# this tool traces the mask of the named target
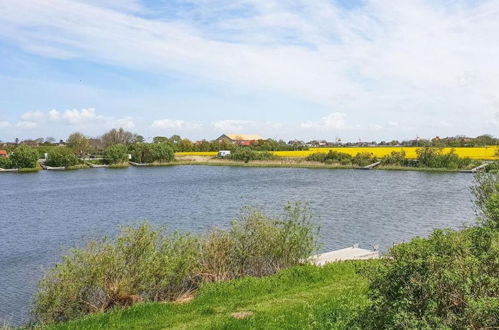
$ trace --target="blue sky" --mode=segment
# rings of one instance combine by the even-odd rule
[[[366,140],[383,140],[454,135],[499,134],[499,7],[499,1],[463,1],[309,0],[120,0],[5,0],[0,3],[0,140],[45,137],[63,138],[77,130],[96,137],[111,128],[121,126],[148,137],[177,134],[194,139],[215,138],[222,133],[252,133],[274,138]]]

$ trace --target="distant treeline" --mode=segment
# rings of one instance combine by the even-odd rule
[[[339,139],[334,142],[323,140],[313,140],[309,141],[297,140],[292,140],[287,142],[283,140],[265,139],[253,141],[247,147],[253,150],[262,151],[280,151],[307,150],[311,147],[348,147],[357,146],[361,147],[372,146],[400,146],[423,147],[471,147],[492,146],[499,145],[499,138],[486,134],[475,137],[459,136],[427,139],[418,138],[410,140],[373,141],[343,142]],[[58,142],[51,137],[20,141],[17,139],[12,143],[0,143],[2,149],[11,149],[19,145],[39,146],[38,147],[70,144],[72,140],[83,140],[87,141],[81,145],[86,148],[85,152],[92,153],[100,153],[107,147],[118,144],[129,145],[136,143],[144,143],[146,139],[141,135],[130,132],[121,128],[111,130],[99,137],[88,137],[81,133],[74,133],[70,135],[66,141],[62,140]],[[170,137],[162,136],[153,137],[152,143],[168,143],[175,152],[210,152],[222,150],[234,150],[239,146],[226,140],[219,141],[202,139],[204,140],[193,141],[175,134]]]

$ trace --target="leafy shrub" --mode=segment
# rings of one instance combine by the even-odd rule
[[[104,160],[106,164],[116,164],[123,163],[128,161],[128,150],[127,146],[120,144],[116,144],[118,145],[112,145],[104,149],[103,156]]]
[[[193,280],[190,276],[196,264],[198,250],[196,239],[190,236],[177,233],[166,235],[163,230],[153,230],[146,222],[137,228],[125,227],[114,241],[106,238],[88,243],[84,249],[75,249],[44,276],[39,285],[39,290],[35,299],[34,315],[40,323],[51,323],[69,320],[91,313],[106,311],[114,307],[122,307],[141,301],[171,300],[194,287]]]
[[[499,161],[494,161],[496,162],[489,163],[489,165],[485,168],[486,172],[499,172]]]
[[[201,282],[210,282],[227,280],[244,276],[262,276],[274,273],[281,269],[302,263],[317,249],[317,236],[318,228],[313,224],[309,209],[296,204],[287,206],[284,216],[269,218],[257,210],[249,209],[226,230],[214,229],[205,235],[193,236],[177,232],[169,234],[163,229],[153,230],[147,222],[136,228],[124,227],[116,239],[105,238],[89,242],[83,249],[75,249],[47,273],[40,282],[38,291],[36,295],[33,314],[40,323],[53,323],[74,319],[90,313],[103,312],[115,307],[123,307],[142,301],[169,301],[197,288]]]
[[[477,226],[458,231],[450,230],[435,230],[429,238],[415,238],[411,242],[401,244],[392,248],[388,256],[372,266],[360,270],[370,280],[369,297],[372,304],[357,317],[361,328],[376,329],[424,329],[443,328],[462,329],[495,328],[499,327],[499,196],[497,189],[498,178],[489,175],[475,186],[475,193],[479,191],[478,205],[483,215]]]
[[[12,164],[13,166],[11,159],[8,157],[0,157],[0,168],[7,169],[8,169],[12,168]]]
[[[456,169],[460,169],[469,167],[472,165],[478,165],[481,164],[466,157],[461,159],[456,153],[453,148],[449,153],[445,154],[442,149],[426,147],[425,148],[416,149],[418,164],[419,167],[439,168]]]
[[[275,158],[273,154],[269,152],[261,152],[252,150],[248,148],[239,148],[235,150],[230,154],[224,158],[235,160],[238,161],[244,161],[246,164],[250,161],[259,160],[269,160]]]
[[[339,163],[343,165],[346,165],[351,164],[352,158],[353,157],[349,154],[331,150],[329,150],[328,153],[324,153],[320,152],[313,153],[308,156],[307,156],[306,160],[311,161],[317,161],[326,163],[330,164],[335,163]]]
[[[22,146],[17,148],[11,153],[10,158],[12,168],[35,168],[37,165],[38,157],[38,153],[35,148]]]
[[[155,143],[151,144],[147,143],[137,143],[132,146],[132,158],[135,162],[142,163],[150,163],[159,162],[164,163],[173,161],[174,157],[174,152],[170,145],[162,142],[163,143]]]
[[[314,152],[306,157],[307,162],[308,161],[311,161],[324,162],[326,157],[326,153],[320,152]]]
[[[381,164],[384,165],[394,165],[403,166],[407,165],[407,163],[406,154],[404,150],[402,150],[398,152],[397,151],[393,151],[388,155],[384,156],[381,160]]]
[[[497,277],[499,266],[499,232],[477,227],[461,231],[437,230],[428,238],[415,238],[410,242],[399,245],[391,249],[389,256],[375,267],[363,272],[371,281],[369,295],[372,303],[360,318],[365,328],[378,329],[483,328],[498,326],[499,314],[499,282]]]
[[[354,164],[360,166],[366,166],[375,162],[376,162],[376,158],[373,153],[367,152],[359,152],[353,157],[352,162]]]
[[[245,276],[264,276],[272,274],[282,269],[301,263],[316,251],[318,247],[318,227],[314,225],[309,209],[298,204],[290,205],[286,207],[284,216],[274,218],[270,218],[257,210],[248,208],[237,221],[234,221],[229,230],[213,230],[203,239],[203,247],[202,258],[200,262],[203,276],[206,281],[237,278]]]
[[[67,167],[74,166],[79,164],[79,160],[72,150],[68,148],[64,147],[58,147],[51,149],[48,153],[48,157],[45,163],[47,166],[58,167]]]

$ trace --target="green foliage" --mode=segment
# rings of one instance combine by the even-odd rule
[[[398,152],[397,151],[393,151],[388,155],[384,156],[381,160],[381,164],[384,165],[390,165],[407,166],[408,164],[408,160],[406,159],[406,155],[405,151],[402,150]]]
[[[468,166],[472,165],[477,163],[469,158],[461,158],[452,150],[446,154],[440,149],[428,147],[416,149],[418,164],[419,167],[439,168],[456,169],[460,169],[470,167]]]
[[[38,153],[35,148],[22,146],[17,148],[10,154],[11,168],[35,168],[37,165],[38,157]]]
[[[365,268],[363,272],[371,282],[368,294],[372,303],[359,318],[364,328],[376,329],[475,328],[493,328],[498,326],[499,314],[499,281],[497,277],[499,266],[499,232],[476,227],[461,231],[437,230],[428,238],[415,238],[411,242],[398,245],[391,249],[389,256],[375,267]]]
[[[255,151],[251,149],[244,147],[240,148],[238,148],[235,150],[229,155],[224,158],[229,159],[230,159],[238,161],[245,161],[243,162],[247,163],[250,161],[259,160],[270,160],[275,158],[275,157],[272,153],[268,152],[263,152]]]
[[[72,133],[68,138],[66,144],[67,142],[67,146],[73,150],[73,152],[81,157],[90,151],[91,147],[89,140],[85,136],[84,134],[77,132],[76,133]]]
[[[287,144],[285,141],[281,140],[265,139],[261,139],[263,140],[258,140],[253,142],[249,147],[254,150],[261,151],[287,151],[302,150],[306,150],[310,149],[305,145],[299,144]]]
[[[357,318],[361,328],[374,329],[430,329],[439,328],[462,329],[495,328],[499,327],[499,196],[497,190],[497,176],[488,175],[481,177],[474,188],[478,206],[482,215],[476,226],[459,231],[447,230],[435,230],[429,238],[415,238],[410,242],[397,245],[390,250],[388,256],[372,267],[362,268],[361,272],[370,280],[369,295],[371,303]]]
[[[367,152],[359,152],[354,157],[353,156],[352,163],[358,166],[366,166],[373,163],[377,160],[373,153]]]
[[[105,163],[110,165],[124,163],[128,161],[128,150],[127,146],[120,144],[115,144],[117,145],[112,145],[104,149],[103,156]]]
[[[287,206],[284,216],[271,218],[254,209],[249,209],[226,230],[213,230],[206,235],[196,236],[178,233],[169,234],[163,230],[154,230],[146,223],[136,228],[124,227],[117,238],[113,240],[107,238],[89,242],[84,249],[75,249],[45,275],[39,284],[39,289],[35,300],[34,315],[40,323],[53,323],[74,319],[90,313],[104,312],[115,307],[122,307],[143,301],[171,301],[197,288],[205,282],[214,282],[249,276],[262,276],[272,274],[282,269],[303,263],[317,248],[318,228],[313,224],[308,208],[296,204]]]
[[[307,162],[308,161],[316,161],[330,164],[337,163],[341,164],[342,165],[350,165],[352,162],[353,157],[349,154],[331,150],[327,153],[323,153],[319,152],[313,153],[306,157]]]
[[[74,166],[80,163],[79,159],[77,157],[74,153],[73,150],[65,147],[59,147],[49,150],[48,157],[45,163],[47,166],[56,167],[67,167]]]
[[[174,151],[168,143],[155,143],[151,144],[143,143],[137,143],[131,146],[132,154],[132,158],[135,162],[142,163],[152,163],[157,162],[164,163],[173,161],[174,157]]]
[[[272,276],[260,278],[250,277],[222,283],[211,283],[202,286],[190,303],[157,303],[139,304],[126,309],[118,309],[102,314],[92,315],[76,321],[54,325],[51,329],[204,329],[348,329],[349,320],[355,315],[355,311],[366,304],[366,281],[355,272],[355,266],[369,261],[331,263],[323,267],[308,266],[299,266],[284,270]],[[254,313],[250,317],[238,319],[231,314],[243,311]]]
[[[13,168],[12,165],[13,165],[11,159],[8,157],[0,157],[0,168],[7,169]]]
[[[319,228],[313,223],[311,213],[307,206],[303,206],[299,204],[291,204],[286,207],[283,217],[270,218],[256,209],[246,208],[238,220],[232,222],[230,229],[226,230],[212,230],[202,241],[201,273],[205,281],[217,281],[237,278],[247,276],[266,276],[288,267],[299,264],[318,250],[318,236]]]
[[[196,240],[192,236],[175,233],[167,235],[163,230],[153,231],[146,222],[137,228],[124,227],[115,240],[105,239],[89,242],[84,249],[75,249],[44,276],[39,285],[39,290],[36,296],[34,314],[40,323],[53,323],[77,318],[86,314],[106,311],[114,307],[127,306],[140,301],[149,301],[170,300],[191,289],[193,284],[190,275],[196,264],[197,254]]]

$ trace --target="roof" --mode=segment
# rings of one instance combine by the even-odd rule
[[[7,151],[5,150],[0,150],[0,155],[7,155]]]
[[[235,141],[246,140],[250,141],[259,140],[263,140],[264,138],[258,135],[246,134],[223,134],[226,136],[230,139]]]

